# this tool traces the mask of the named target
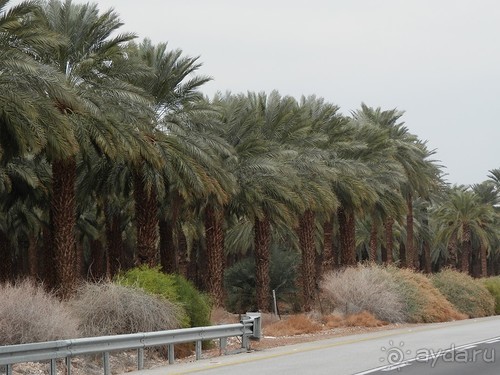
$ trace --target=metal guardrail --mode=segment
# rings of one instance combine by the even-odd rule
[[[50,361],[50,375],[56,375],[56,360],[65,358],[67,375],[71,375],[71,357],[103,353],[103,359],[104,375],[111,374],[109,356],[109,352],[137,349],[138,353],[137,367],[140,371],[144,366],[144,348],[168,345],[168,359],[170,364],[174,363],[174,344],[195,342],[195,354],[197,360],[201,358],[202,342],[208,340],[219,339],[221,349],[225,351],[228,337],[242,337],[242,348],[249,350],[249,339],[261,339],[261,318],[260,313],[248,313],[242,317],[240,323],[153,332],[86,338],[4,346],[0,346],[0,368],[4,365],[6,375],[12,375],[12,365],[18,363]]]

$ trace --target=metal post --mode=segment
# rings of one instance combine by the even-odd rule
[[[174,344],[169,344],[168,347],[168,358],[169,364],[174,364],[175,360],[175,357]]]
[[[50,362],[50,375],[57,375],[57,372],[56,359],[51,359]]]
[[[109,352],[104,352],[103,355],[103,359],[104,375],[111,375],[110,362]]]
[[[227,338],[225,337],[221,338],[220,339],[220,355],[225,354],[223,355],[227,354]]]
[[[144,348],[138,348],[138,353],[137,362],[138,370],[142,370],[144,367]]]
[[[66,368],[66,375],[71,375],[71,357],[67,357],[65,358]]]
[[[274,289],[272,290],[273,300],[274,314],[277,315],[278,315],[277,305],[276,294],[275,290]]]
[[[201,359],[202,349],[202,342],[203,341],[199,340],[195,342],[195,348],[196,360],[200,360]]]
[[[13,371],[12,369],[12,365],[11,364],[7,364],[6,366],[5,364],[6,374],[7,375],[12,375]]]

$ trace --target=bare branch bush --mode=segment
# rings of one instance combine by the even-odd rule
[[[54,295],[46,292],[43,287],[30,280],[23,280],[13,284],[7,283],[0,286],[0,345],[10,345],[35,342],[49,341],[77,337],[78,333],[77,329],[78,323],[64,304],[59,301]]]
[[[83,336],[95,336],[157,331],[180,328],[184,312],[181,307],[163,298],[148,294],[140,289],[129,287],[107,282],[101,283],[88,283],[80,286],[75,296],[69,303],[71,309],[80,322],[79,330]]]
[[[346,314],[355,314],[364,311],[369,312],[382,321],[393,322],[403,322],[405,317],[403,309],[404,307],[397,289],[397,286],[392,277],[386,270],[381,267],[367,265],[359,265],[356,267],[351,267],[338,271],[329,273],[325,275],[320,285],[323,296],[338,310]]]

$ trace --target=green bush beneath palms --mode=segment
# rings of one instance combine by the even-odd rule
[[[482,281],[485,286],[495,299],[495,313],[496,315],[500,315],[500,277],[496,276],[498,277],[491,277],[483,279]]]
[[[198,291],[192,283],[179,275],[167,274],[163,273],[159,267],[152,268],[145,266],[140,266],[119,274],[115,279],[119,284],[141,288],[147,292],[154,295],[160,296],[170,301],[178,304],[183,308],[185,312],[182,323],[186,327],[205,326],[210,325],[211,304],[208,296]]]

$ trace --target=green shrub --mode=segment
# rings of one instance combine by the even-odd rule
[[[9,345],[56,340],[61,339],[74,338],[78,336],[78,321],[71,315],[70,310],[53,295],[46,292],[41,286],[27,280],[13,284],[0,285],[0,345]]]
[[[185,315],[181,307],[163,298],[149,294],[141,289],[116,284],[108,282],[109,283],[90,283],[84,284],[79,287],[75,296],[69,301],[69,305],[80,322],[79,329],[84,336],[95,336],[157,331],[171,329],[180,328]]]
[[[455,309],[453,305],[433,285],[430,279],[424,275],[408,269],[401,269],[394,267],[387,267],[388,272],[392,273],[400,298],[404,305],[405,321],[413,323],[424,323],[441,322],[467,318]]]
[[[123,285],[135,286],[143,289],[147,292],[164,298],[167,300],[180,304],[184,309],[186,313],[183,322],[183,326],[205,326],[210,325],[210,320],[211,304],[208,296],[198,291],[193,284],[181,276],[162,273],[159,267],[154,268],[150,268],[146,266],[140,266],[122,273],[117,276],[117,282]]]
[[[479,281],[464,273],[459,272],[450,269],[446,269],[432,276],[432,281],[435,287],[440,290],[443,295],[454,305],[456,309],[472,318],[488,316],[494,314],[495,308],[495,300],[486,287]]]
[[[500,277],[496,276],[498,277],[493,277],[482,279],[482,281],[485,286],[495,299],[495,314],[498,315],[500,314]]]
[[[179,297],[176,284],[175,279],[172,275],[165,274],[161,272],[159,267],[153,268],[144,265],[133,268],[125,272],[120,273],[116,278],[117,282],[122,285],[137,287],[142,289],[149,293],[160,296],[170,301],[178,301]]]
[[[176,290],[179,296],[178,300],[184,308],[189,318],[189,325],[192,327],[207,326],[211,325],[210,317],[212,305],[209,296],[197,290],[193,283],[179,275],[172,275],[174,279]]]
[[[225,289],[227,293],[226,306],[228,311],[236,313],[243,313],[247,311],[255,311],[257,308],[255,291],[256,287],[255,272],[255,258],[251,256],[240,261],[227,269],[225,275]],[[271,252],[270,267],[270,278],[271,290],[276,290],[276,295],[278,300],[286,304],[293,304],[297,298],[296,287],[297,268],[299,263],[299,259],[296,253],[291,251],[273,248]]]

